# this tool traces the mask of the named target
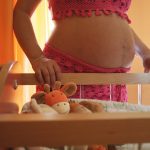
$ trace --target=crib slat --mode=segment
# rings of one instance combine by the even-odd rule
[[[150,74],[148,73],[106,73],[108,74],[104,73],[63,73],[62,76],[62,83],[64,83],[72,81],[78,84],[82,84],[84,85],[89,84],[87,85],[94,84],[116,84],[114,83],[123,84],[143,84],[149,84],[150,82]],[[19,73],[17,74],[10,74],[10,76],[12,76],[14,80],[16,79],[18,83],[18,85],[34,85],[39,83],[37,81],[34,74],[23,74]]]
[[[148,132],[150,125],[150,112],[142,113],[137,112],[135,113],[111,113],[89,114],[79,114],[57,115],[42,115],[34,114],[26,115],[28,114],[21,115],[17,115],[13,114],[9,115],[0,115],[0,146],[22,146],[26,145],[35,146],[39,145],[43,146],[54,146],[71,145],[94,144],[99,144],[101,143],[106,144],[110,143],[111,144],[116,144],[144,142],[150,142],[150,132]]]

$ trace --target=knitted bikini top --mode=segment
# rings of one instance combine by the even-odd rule
[[[107,15],[114,13],[118,14],[120,17],[126,19],[128,22],[129,23],[131,22],[126,13],[129,8],[131,1],[132,0],[49,0],[49,6],[52,10],[52,14],[53,20],[61,19],[63,18],[73,16],[71,15],[75,14],[78,16],[84,16],[82,17],[88,16],[88,17],[92,16],[92,11],[94,11],[96,16],[98,16],[102,14],[103,12],[106,16]]]

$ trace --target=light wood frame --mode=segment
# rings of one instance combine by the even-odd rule
[[[33,146],[49,146],[72,145],[95,144],[101,143],[106,144],[138,143],[150,142],[150,134],[149,130],[150,124],[150,112],[145,112],[123,113],[120,112],[116,113],[111,113],[89,114],[69,114],[65,115],[39,114],[0,114],[0,146],[22,146],[26,145]],[[116,73],[100,74],[96,73],[82,74],[73,74],[69,73],[67,74],[63,74],[62,83],[73,81],[79,84],[101,84],[110,83],[108,84],[116,83],[120,84],[124,83],[129,84],[146,84],[150,83],[150,73],[140,73],[136,74],[128,73]],[[11,62],[2,66],[0,73],[0,103],[5,102],[10,102],[12,97],[12,93],[16,93],[19,85],[34,85],[38,83],[35,78],[34,74],[26,74],[16,73],[14,68],[17,64],[15,62]],[[8,94],[7,95],[5,89]]]

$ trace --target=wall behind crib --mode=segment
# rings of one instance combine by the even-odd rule
[[[150,0],[132,0],[132,4],[129,11],[129,16],[132,20],[132,22],[131,26],[137,34],[148,47],[150,48],[150,12]],[[132,86],[128,86],[128,92],[129,102],[136,103],[138,98],[137,90],[137,86],[133,85]],[[142,103],[145,104],[150,104],[150,85],[143,85],[142,88]],[[143,72],[143,68],[141,59],[137,56],[136,56],[133,63],[131,72]]]

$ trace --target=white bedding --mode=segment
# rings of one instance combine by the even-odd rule
[[[107,112],[137,112],[135,111],[140,112],[146,112],[150,111],[150,106],[146,105],[131,104],[126,102],[122,102],[108,101],[101,100],[91,99],[71,99],[71,101],[79,102],[82,101],[94,101],[100,103],[104,106],[104,110]]]

